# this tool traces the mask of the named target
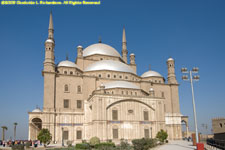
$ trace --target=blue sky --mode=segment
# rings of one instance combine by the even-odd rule
[[[28,111],[32,111],[37,105],[42,107],[43,101],[43,79],[41,72],[43,68],[44,54],[44,42],[47,38],[49,15],[52,8],[55,33],[56,46],[55,50],[56,62],[66,59],[67,52],[71,61],[74,61],[76,56],[76,47],[79,45],[86,47],[91,44],[98,42],[98,37],[101,36],[103,42],[112,46],[121,52],[122,29],[125,25],[129,53],[135,53],[137,66],[139,75],[148,70],[150,63],[152,70],[159,71],[166,79],[167,75],[166,59],[171,56],[175,59],[177,81],[181,84],[179,89],[181,113],[189,116],[190,122],[190,129],[193,130],[193,113],[190,84],[181,80],[180,68],[185,66],[190,69],[195,66],[199,67],[200,81],[194,84],[199,130],[203,132],[201,124],[207,124],[211,127],[211,119],[214,117],[225,117],[225,72],[224,68],[225,46],[225,0],[219,0],[142,0],[138,1],[132,0],[102,0],[101,6],[0,6],[0,62],[1,66],[0,81],[0,126],[6,125],[8,129],[5,136],[8,138],[13,135],[13,122],[18,122],[17,138],[26,139],[28,134]]]

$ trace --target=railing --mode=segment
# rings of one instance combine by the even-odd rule
[[[225,140],[220,140],[212,139],[213,138],[209,139],[206,140],[207,144],[213,147],[223,150],[225,150]]]

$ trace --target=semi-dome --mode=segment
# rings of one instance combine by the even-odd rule
[[[32,111],[33,112],[43,112],[39,109],[41,108],[37,108]]]
[[[86,67],[84,71],[89,72],[87,71],[92,71],[107,70],[122,72],[124,72],[136,74],[134,70],[129,66],[121,62],[112,60],[104,60],[100,61],[95,62],[97,63],[90,64],[87,68]]]
[[[106,44],[100,43],[95,43],[97,44],[93,44],[84,49],[83,54],[84,57],[96,54],[106,55],[109,56],[121,57],[117,50],[110,46]]]
[[[58,65],[58,67],[64,66],[65,67],[71,67],[78,68],[79,70],[79,68],[75,63],[68,60],[63,60],[65,61],[61,61]]]
[[[155,71],[149,70],[151,71],[148,71],[142,74],[141,76],[142,78],[151,77],[162,77],[162,75]]]
[[[112,82],[105,83],[105,89],[118,88],[124,88],[135,89],[139,89],[141,88],[136,85],[132,83],[125,81],[114,81]]]

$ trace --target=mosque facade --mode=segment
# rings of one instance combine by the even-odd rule
[[[77,57],[74,63],[67,59],[56,64],[54,52],[55,45],[53,23],[52,14],[50,14],[48,37],[45,43],[45,54],[44,67],[42,73],[44,80],[44,86],[43,109],[36,108],[31,112],[29,112],[29,139],[33,140],[37,139],[37,135],[42,128],[47,128],[50,132],[52,136],[52,141],[56,143],[61,143],[63,138],[64,141],[80,142],[83,140],[88,140],[92,137],[98,136],[103,141],[111,140],[116,142],[121,139],[125,139],[129,140],[141,138],[155,138],[157,132],[162,129],[168,132],[168,138],[174,140],[182,138],[182,130],[181,126],[182,116],[180,112],[178,87],[179,87],[175,74],[175,62],[172,57],[165,61],[168,71],[167,80],[158,72],[151,70],[147,71],[140,76],[136,74],[137,70],[135,59],[135,54],[130,54],[129,63],[127,58],[128,56],[125,28],[123,29],[122,44],[122,55],[111,46],[100,42],[89,46],[85,48],[81,46],[77,46]]]

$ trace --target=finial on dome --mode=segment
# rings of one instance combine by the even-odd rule
[[[66,55],[66,60],[68,60],[68,52]]]
[[[151,69],[151,65],[149,63],[149,72]]]
[[[99,36],[99,43],[102,43],[101,36]]]

